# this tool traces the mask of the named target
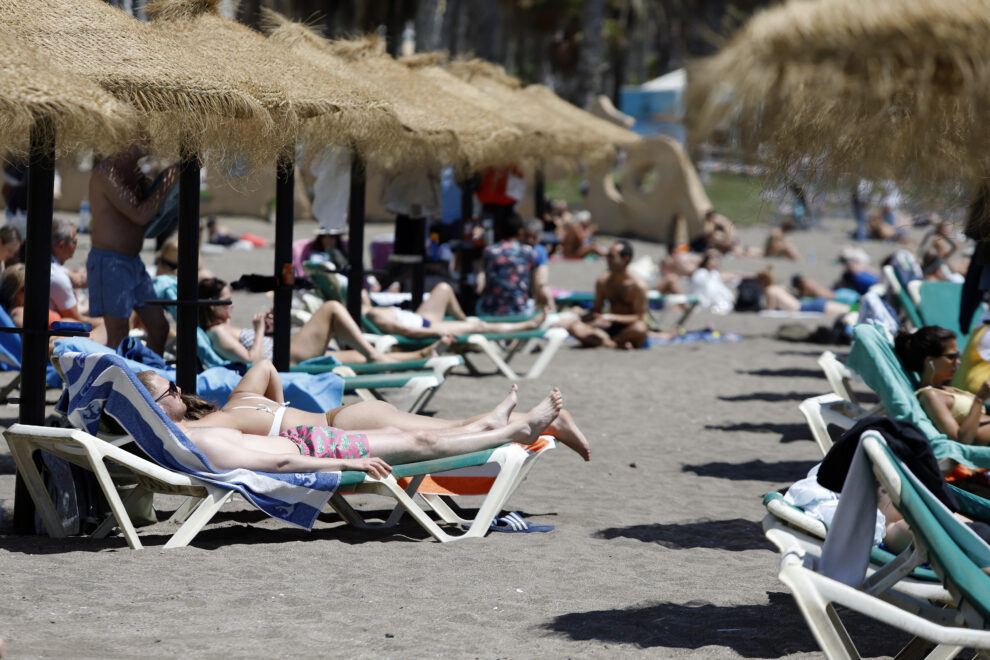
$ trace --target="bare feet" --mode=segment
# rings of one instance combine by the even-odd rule
[[[511,440],[523,444],[532,444],[547,427],[557,418],[562,407],[563,398],[559,389],[555,387],[551,391],[549,395],[528,413],[522,420],[515,422],[510,426],[511,432]]]
[[[557,418],[546,430],[550,434],[554,435],[556,439],[579,454],[586,461],[590,461],[590,446],[588,440],[576,424],[568,411],[561,409]]]
[[[510,416],[518,402],[518,398],[517,394],[518,388],[517,384],[512,384],[509,393],[506,398],[495,407],[489,414],[474,422],[465,426],[465,429],[472,432],[477,432],[502,428],[508,425]]]

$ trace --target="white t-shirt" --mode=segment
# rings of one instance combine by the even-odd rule
[[[50,309],[58,312],[75,307],[77,303],[72,284],[67,269],[54,258],[52,258],[51,267]]]

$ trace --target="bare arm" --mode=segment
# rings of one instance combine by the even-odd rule
[[[951,405],[948,400],[949,395],[935,389],[927,389],[919,394],[919,399],[926,413],[940,431],[949,437],[965,444],[985,445],[990,443],[990,426],[982,425],[983,417],[983,399],[977,396],[966,417],[958,424],[951,414]],[[987,387],[987,383],[981,389],[981,393]]]
[[[553,309],[553,297],[549,288],[549,272],[548,265],[539,265],[533,270],[531,287],[532,291],[532,295],[535,300],[538,309]]]
[[[391,472],[391,467],[381,458],[375,457],[356,459],[337,459],[310,457],[295,453],[270,453],[249,448],[237,441],[246,439],[257,440],[265,440],[264,436],[253,436],[230,429],[211,427],[187,428],[187,435],[203,453],[214,468],[220,470],[245,469],[262,472],[289,473],[303,473],[351,470],[367,472],[376,478],[383,478]]]
[[[154,218],[162,204],[170,188],[178,182],[178,170],[173,166],[166,171],[164,180],[154,194],[142,201],[130,185],[119,176],[108,162],[104,160],[93,173],[100,176],[103,180],[102,191],[107,200],[123,215],[139,226],[145,226]]]
[[[281,381],[277,371],[270,360],[264,359],[255,363],[245,374],[231,394],[231,399],[240,394],[260,394],[273,401],[280,403],[284,401]]]
[[[220,350],[223,354],[234,356],[237,360],[246,364],[256,362],[264,359],[263,331],[260,338],[256,328],[255,337],[255,342],[250,352],[244,346],[229,325],[217,325],[208,334],[211,340]]]

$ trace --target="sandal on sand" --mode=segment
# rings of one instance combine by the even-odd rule
[[[516,512],[512,512],[501,518],[495,518],[490,525],[490,531],[510,533],[548,532],[554,530],[554,525],[547,524],[541,525],[529,523]]]

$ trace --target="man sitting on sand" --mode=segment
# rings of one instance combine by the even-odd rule
[[[563,326],[586,347],[603,346],[628,350],[644,346],[648,337],[648,328],[645,321],[648,304],[646,284],[627,269],[634,253],[629,241],[621,240],[611,246],[606,254],[608,271],[597,280],[595,287],[595,299],[591,310],[581,318],[565,322]],[[602,313],[606,302],[610,303],[610,313]]]
[[[170,167],[164,175],[162,184],[151,194],[147,193],[152,182],[140,171],[139,160],[146,154],[140,146],[135,145],[102,161],[93,169],[89,186],[89,197],[92,209],[92,248],[87,259],[87,270],[90,293],[90,314],[102,317],[106,326],[108,346],[116,347],[129,333],[131,311],[136,310],[148,332],[147,341],[149,348],[160,354],[163,350],[169,328],[161,308],[153,305],[146,306],[144,301],[156,298],[151,280],[139,255],[143,246],[145,226],[154,219],[170,188],[178,182],[178,170]]]

